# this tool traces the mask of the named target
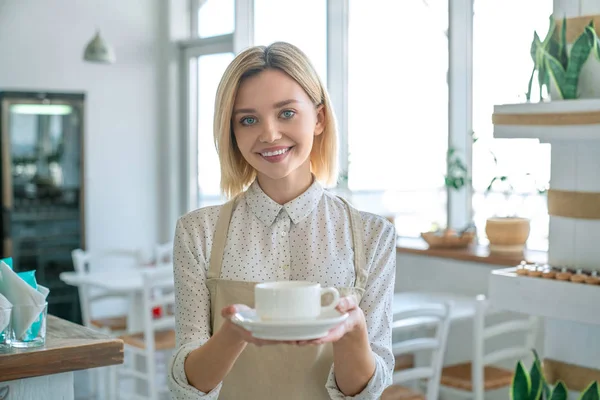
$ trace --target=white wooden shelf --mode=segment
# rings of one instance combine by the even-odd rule
[[[494,124],[494,138],[526,138],[537,139],[543,142],[559,141],[600,140],[600,99],[586,99],[584,100],[567,100],[533,103],[508,104],[495,106],[493,118]]]
[[[567,282],[549,279],[520,276],[516,274],[516,267],[491,271],[488,296],[494,306],[505,310],[540,316],[585,323],[600,325],[600,286]]]

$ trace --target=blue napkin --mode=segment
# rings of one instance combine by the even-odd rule
[[[30,271],[23,271],[16,274],[22,279],[30,286],[34,289],[38,291],[38,286],[35,275],[35,270]],[[31,326],[27,331],[25,335],[25,340],[30,340],[36,338],[38,334],[41,327],[43,317],[42,313],[38,318]],[[14,270],[12,257],[8,257],[0,260],[6,263],[10,268]]]

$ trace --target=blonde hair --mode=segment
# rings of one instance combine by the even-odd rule
[[[337,175],[337,131],[335,117],[327,91],[306,55],[295,46],[284,42],[276,42],[268,46],[254,46],[243,51],[230,63],[223,75],[218,87],[215,101],[214,124],[214,140],[220,162],[221,172],[221,190],[229,199],[243,191],[252,183],[256,176],[256,171],[243,157],[237,145],[231,124],[233,109],[238,89],[243,80],[268,69],[277,69],[283,71],[298,83],[316,106],[322,105],[325,118],[324,131],[315,137],[310,157],[311,171],[319,181],[329,184],[335,182]]]

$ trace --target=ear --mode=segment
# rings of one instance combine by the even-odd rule
[[[318,136],[318,135],[322,134],[325,128],[325,109],[323,104],[322,104],[318,106],[316,110],[317,114],[316,113],[317,121],[315,127],[314,136]]]

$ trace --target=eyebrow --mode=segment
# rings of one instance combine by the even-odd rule
[[[294,103],[299,103],[299,101],[294,99],[287,99],[289,100],[285,100],[275,103],[273,106],[274,109],[278,108]],[[256,109],[248,108],[244,108],[242,109],[238,109],[234,110],[233,115],[235,115],[241,113],[257,113]]]

